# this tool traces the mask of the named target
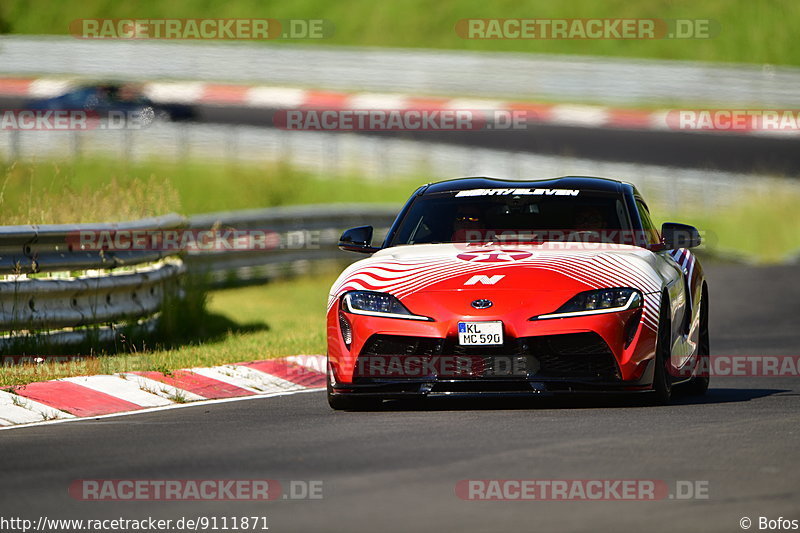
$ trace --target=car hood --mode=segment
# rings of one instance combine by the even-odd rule
[[[390,293],[402,300],[412,301],[442,293],[463,293],[464,298],[508,291],[520,294],[533,292],[549,294],[556,301],[586,290],[609,287],[633,287],[645,293],[659,292],[662,286],[654,253],[641,247],[627,245],[600,243],[480,244],[455,243],[396,246],[379,251],[369,258],[355,263],[346,269],[333,285],[329,297],[329,307],[342,294],[350,290],[370,290]]]

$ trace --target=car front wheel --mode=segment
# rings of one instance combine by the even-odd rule
[[[666,295],[662,300],[657,341],[656,345],[655,368],[653,382],[653,390],[650,394],[650,403],[657,405],[664,405],[670,402],[672,391],[672,381],[670,369],[671,351],[671,322],[669,304]]]

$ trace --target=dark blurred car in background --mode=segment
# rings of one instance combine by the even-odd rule
[[[155,103],[144,94],[140,85],[131,83],[103,82],[101,83],[84,83],[59,96],[47,98],[35,99],[27,102],[24,107],[31,110],[79,110],[88,111],[100,116],[107,115],[111,112],[119,112],[147,123],[157,120],[180,121],[187,121],[195,118],[195,110],[189,105]]]

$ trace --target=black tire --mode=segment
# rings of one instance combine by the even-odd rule
[[[666,295],[662,299],[656,348],[655,365],[653,381],[653,390],[649,395],[649,403],[653,405],[664,405],[670,402],[672,394],[672,378],[668,366],[670,364],[671,344],[671,319],[669,301]]]
[[[687,394],[691,395],[700,396],[704,395],[708,390],[710,381],[709,375],[710,369],[709,361],[710,353],[710,345],[708,324],[709,304],[707,286],[703,285],[700,307],[700,326],[698,346],[699,363],[705,375],[693,377],[686,385],[683,391]]]

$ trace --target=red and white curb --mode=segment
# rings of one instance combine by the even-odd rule
[[[285,87],[228,84],[189,81],[147,82],[142,84],[143,91],[153,102],[195,105],[199,104],[274,109],[396,110],[441,110],[524,111],[529,122],[587,128],[614,128],[640,130],[674,130],[674,110],[645,110],[586,105],[547,104],[474,98],[423,97],[390,93],[352,93]],[[80,82],[80,80],[57,78],[0,78],[0,95],[33,98],[46,98],[61,95]],[[788,134],[796,131],[771,131],[737,130],[741,134]]]
[[[250,397],[283,395],[321,389],[326,385],[325,357],[310,355],[224,365],[214,367],[179,370],[166,375],[160,372],[131,372],[108,375],[81,376],[28,384],[15,389],[11,392],[0,391],[0,430],[45,422],[89,417],[93,418],[121,413],[138,412],[184,405],[193,402],[230,400]]]

